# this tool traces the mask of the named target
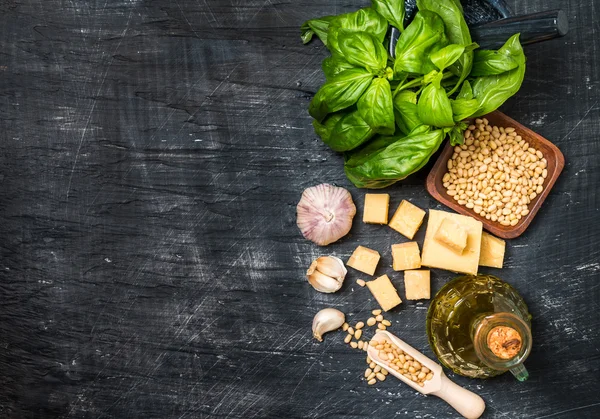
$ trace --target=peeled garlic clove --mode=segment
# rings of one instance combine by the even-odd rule
[[[318,291],[326,293],[332,293],[338,291],[341,287],[345,278],[347,271],[343,263],[339,258],[332,256],[324,256],[313,261],[307,272],[307,277],[310,284]]]
[[[323,340],[322,335],[330,331],[336,330],[342,326],[345,321],[345,315],[340,311],[336,309],[332,308],[327,308],[318,312],[314,317],[312,325],[313,336],[322,343]]]
[[[349,232],[352,225],[353,218],[356,213],[356,208],[353,202],[350,194],[346,189],[326,184],[321,184],[316,186],[308,188],[303,192],[302,197],[297,206],[297,224],[304,237],[319,245],[325,246],[338,240]]]

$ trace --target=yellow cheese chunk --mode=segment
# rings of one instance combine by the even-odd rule
[[[383,310],[388,311],[398,305],[402,302],[395,288],[387,275],[383,275],[375,280],[367,282],[367,286]]]
[[[498,268],[502,268],[505,251],[505,241],[489,234],[483,231],[481,242],[481,250],[479,262],[479,266],[484,266]]]
[[[419,248],[417,242],[406,242],[408,243],[396,244],[392,244],[393,268],[395,271],[399,271],[411,269],[417,269],[421,267],[421,260]]]
[[[365,194],[365,207],[363,217],[363,223],[382,224],[387,224],[388,222],[389,194]]]
[[[346,265],[369,275],[374,275],[378,262],[380,258],[380,254],[376,251],[362,246],[358,246],[353,253],[349,259]]]
[[[462,254],[467,244],[467,231],[459,224],[449,218],[445,218],[436,232],[435,239],[442,244],[459,254]]]
[[[405,200],[403,200],[396,211],[389,224],[390,227],[412,240],[422,223],[425,216],[425,211]]]
[[[422,266],[444,269],[456,272],[466,273],[476,275],[478,267],[481,247],[482,227],[482,223],[474,218],[448,212],[435,210],[430,210],[426,235],[422,251]],[[467,232],[467,244],[462,254],[460,255],[437,241],[434,237],[442,222],[445,218],[449,218],[465,228]]]
[[[430,270],[407,270],[404,274],[404,278],[406,297],[409,300],[430,299]]]

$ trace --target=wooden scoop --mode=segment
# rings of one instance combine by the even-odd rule
[[[383,368],[385,368],[389,373],[423,394],[432,394],[443,399],[455,409],[464,417],[468,419],[476,419],[480,417],[485,409],[485,402],[480,396],[456,384],[446,377],[440,365],[430,359],[394,335],[386,331],[379,330],[374,336],[372,340],[379,342],[387,341],[394,344],[404,352],[412,357],[422,365],[430,369],[433,374],[433,378],[425,382],[423,388],[394,369],[390,367],[387,360],[383,361],[379,355],[380,351],[373,346],[369,346],[368,350],[368,354],[372,361]]]

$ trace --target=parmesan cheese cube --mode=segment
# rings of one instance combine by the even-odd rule
[[[404,278],[406,297],[409,300],[430,299],[430,270],[407,270],[404,274]]]
[[[467,230],[461,226],[461,225],[449,218],[445,218],[441,223],[434,237],[437,241],[460,255],[467,245]]]
[[[380,258],[380,254],[376,251],[362,246],[358,246],[353,253],[349,259],[346,265],[369,275],[374,275],[376,268]]]
[[[365,194],[365,207],[363,217],[363,223],[382,224],[387,224],[388,222],[389,194]]]
[[[396,211],[389,224],[390,227],[412,240],[422,223],[425,216],[425,211],[405,200],[403,200]]]
[[[444,269],[452,271],[476,275],[479,263],[481,245],[482,229],[482,222],[470,217],[438,210],[430,210],[425,240],[422,248],[421,259],[422,266]],[[449,218],[456,222],[467,230],[467,245],[460,256],[456,253],[437,241],[434,237],[444,218]]]
[[[395,288],[386,274],[374,280],[367,282],[367,286],[383,310],[388,311],[398,305],[402,302]]]
[[[479,262],[479,266],[484,266],[498,268],[503,268],[503,261],[505,253],[505,241],[489,234],[485,232],[483,232],[481,240],[481,250]]]
[[[392,244],[393,268],[395,271],[399,271],[411,269],[417,269],[421,267],[421,260],[419,248],[417,242],[406,242],[408,243]]]

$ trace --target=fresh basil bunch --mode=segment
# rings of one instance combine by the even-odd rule
[[[497,51],[477,50],[478,44],[473,44],[459,0],[417,0],[418,11],[410,24],[405,22],[405,0],[372,0],[372,6],[337,16],[326,16],[305,22],[301,27],[303,43],[309,43],[315,34],[332,54],[323,60],[322,67],[326,81],[315,95],[309,106],[315,131],[325,143],[335,151],[345,152],[345,174],[357,187],[383,188],[405,178],[423,167],[448,135],[452,145],[462,144],[466,119],[484,115],[496,109],[519,90],[525,74],[525,56],[516,33]],[[390,26],[396,27],[401,33],[395,48],[395,59],[388,55],[386,34]]]

